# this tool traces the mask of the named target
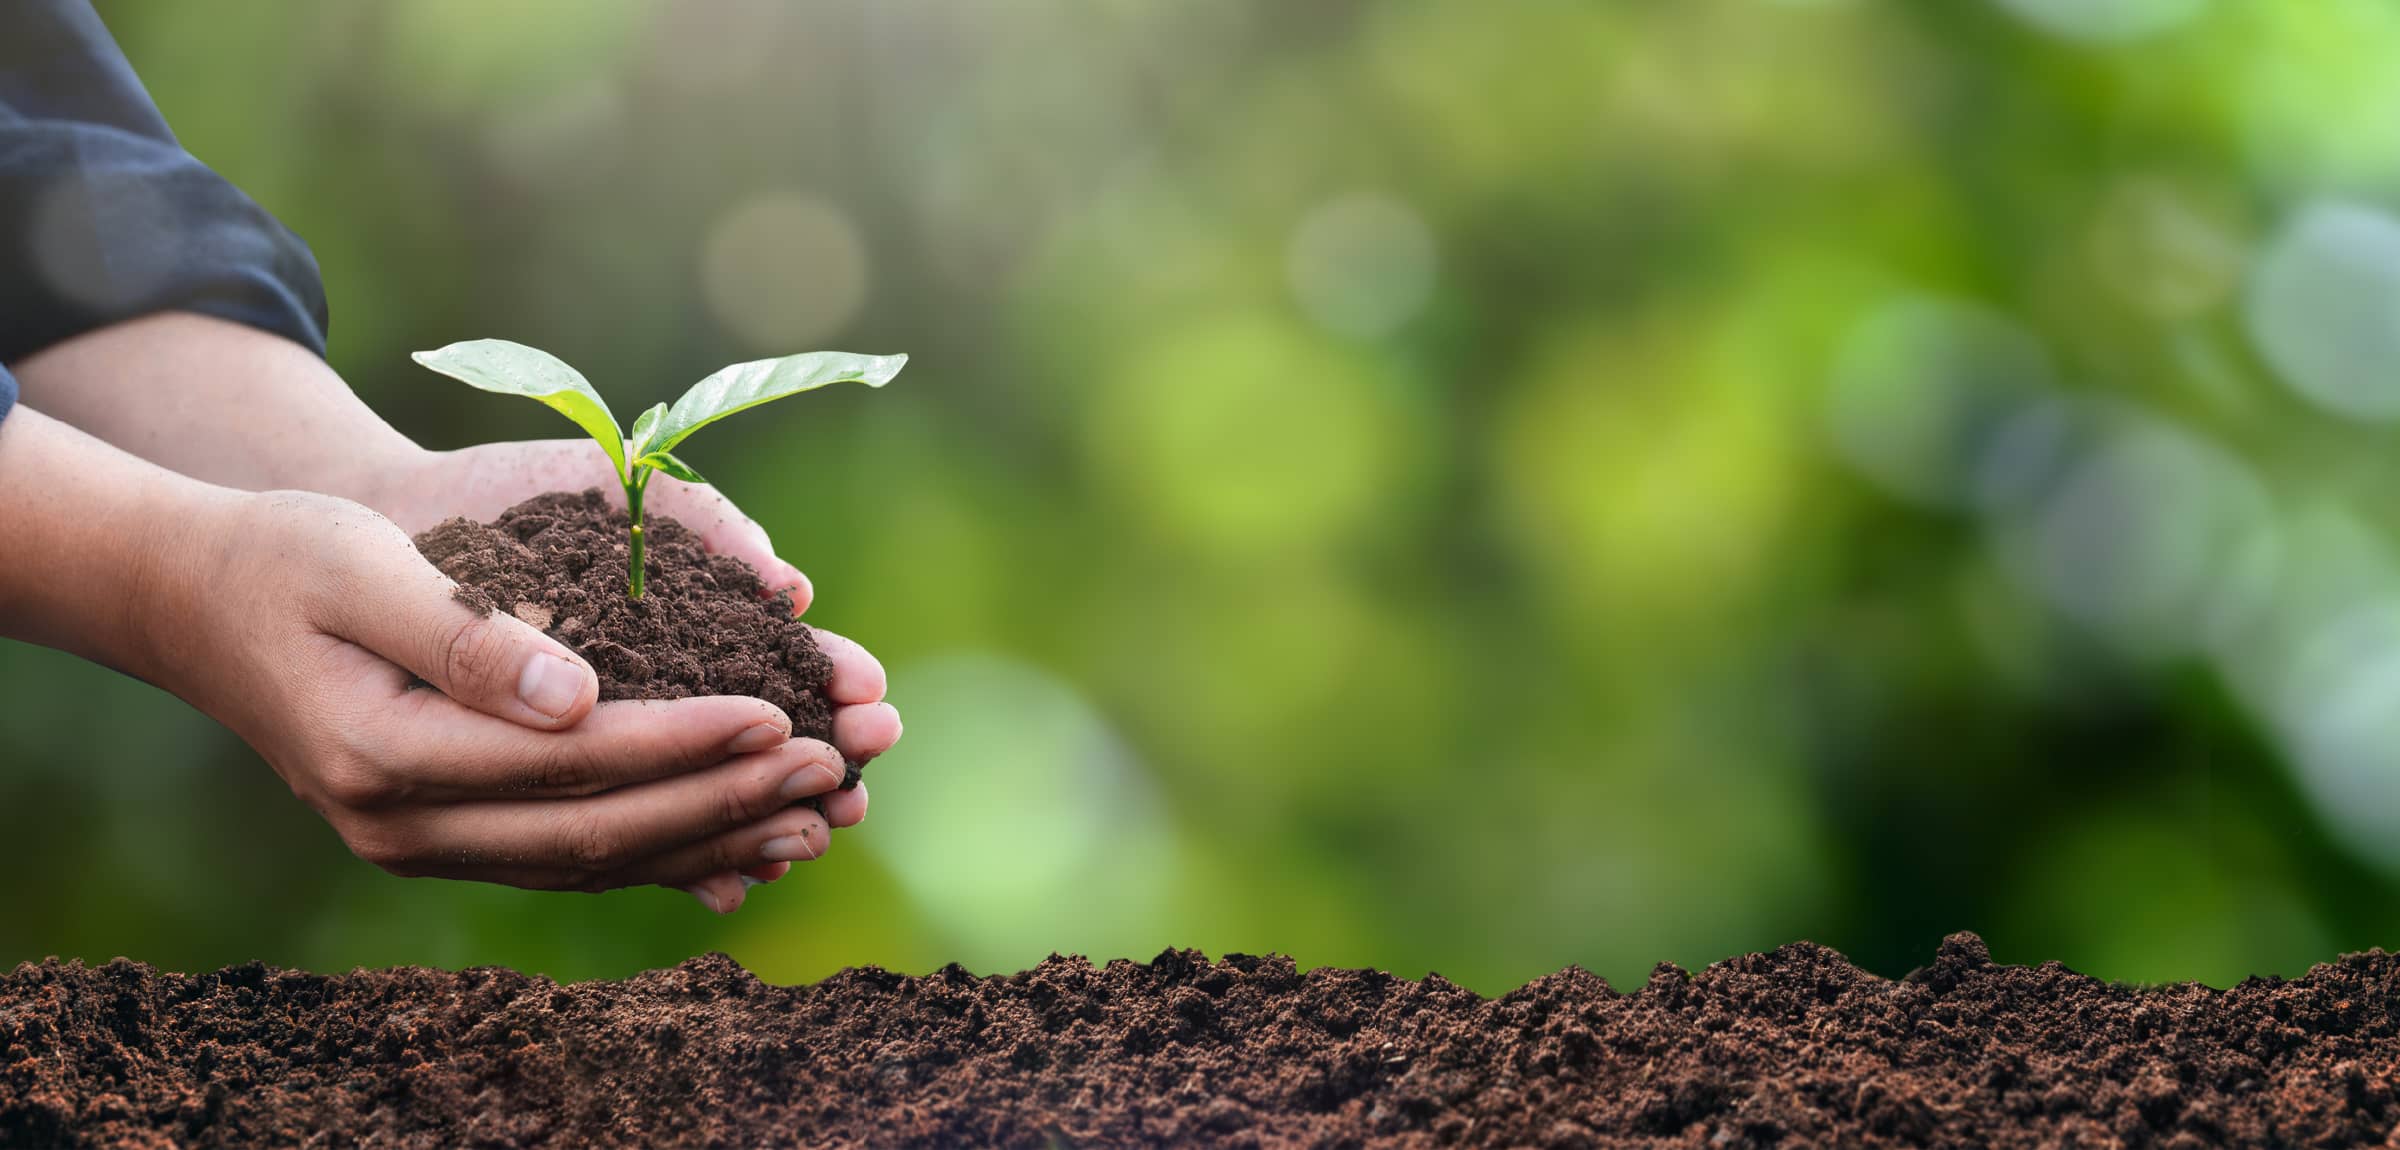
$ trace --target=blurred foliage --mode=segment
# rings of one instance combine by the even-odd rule
[[[168,965],[506,964],[565,977],[615,975],[718,947],[786,982],[856,963],[1014,970],[1053,950],[1142,957],[1170,944],[1447,975],[1489,992],[1574,961],[1618,980],[1809,936],[1896,975],[1969,927],[2012,962],[2057,958],[2101,976],[2227,982],[2393,941],[2400,922],[2400,575],[2391,555],[2400,326],[2400,9],[2374,0],[2153,0],[1135,3],[1126,0],[490,3],[108,0],[101,8],[185,141],[312,241],[334,299],[333,362],[394,424],[431,446],[558,434],[549,414],[486,402],[410,367],[406,351],[488,334],[552,348],[633,412],[727,361],[821,345],[915,356],[902,386],[761,411],[690,456],[766,524],[820,590],[814,617],[880,653],[911,734],[872,774],[875,817],[723,923],[669,891],[557,896],[387,877],[350,857],[241,745],[166,696],[47,651],[0,647],[0,825],[12,874],[0,959],[127,954]]]

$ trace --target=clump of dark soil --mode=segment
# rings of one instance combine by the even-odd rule
[[[646,515],[645,595],[638,601],[626,596],[629,517],[592,488],[579,494],[551,493],[517,504],[488,525],[454,517],[415,538],[419,551],[461,586],[460,597],[479,611],[510,611],[568,645],[587,660],[599,674],[600,700],[671,699],[705,695],[743,695],[764,699],[789,715],[795,735],[831,742],[831,706],[822,691],[832,667],[807,627],[794,620],[788,595],[767,595],[758,573],[738,559],[707,553],[694,533],[669,517]],[[855,764],[845,785],[856,784]]]
[[[1664,965],[1631,994],[1573,967],[1490,1001],[1444,981],[1331,969],[1299,972],[1288,959],[1167,952],[1148,965],[1055,958],[1018,976],[979,978],[952,967],[920,979],[864,968],[806,987],[770,987],[716,954],[619,982],[563,985],[494,968],[451,973],[409,968],[327,977],[250,965],[186,977],[121,960],[96,969],[53,961],[0,975],[0,1145],[779,1146],[1692,1146],[2344,1146],[2387,1143],[2400,1116],[2400,960],[2379,951],[2221,991],[2190,984],[2138,989],[2082,977],[2059,965],[1997,966],[1972,934],[1946,939],[1933,964],[1895,983],[1806,942],[1718,963],[1695,975]]]

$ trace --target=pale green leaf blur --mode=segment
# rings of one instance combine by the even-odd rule
[[[485,391],[531,398],[568,417],[601,445],[622,475],[626,470],[626,448],[616,421],[602,397],[577,370],[543,351],[504,339],[481,339],[453,343],[432,351],[419,351],[411,356],[417,363]]]
[[[892,380],[907,362],[907,355],[866,356],[837,352],[814,352],[735,364],[711,373],[682,394],[646,434],[637,434],[641,453],[672,449],[701,427],[760,404],[840,382],[858,382],[877,389]]]
[[[2226,983],[2400,940],[2400,149],[2400,8],[2380,0],[1577,0],[569,2],[103,0],[102,9],[182,139],[311,241],[332,293],[332,361],[398,427],[433,448],[556,434],[553,417],[452,386],[410,365],[408,350],[489,333],[549,349],[640,410],[723,365],[818,346],[910,351],[909,385],[766,406],[713,430],[700,460],[815,585],[809,617],[880,656],[908,736],[869,772],[871,819],[726,921],[667,891],[562,896],[390,877],[358,861],[233,737],[146,686],[48,651],[0,646],[0,958],[131,955],[186,970],[255,958],[323,970],[407,961],[613,976],[716,948],[787,982],[857,963],[1011,971],[1055,951],[1145,958],[1172,944],[1449,976],[1488,992],[1573,962],[1617,980],[1809,937],[1898,975],[1970,927],[2011,962],[2055,958],[2097,975]]]

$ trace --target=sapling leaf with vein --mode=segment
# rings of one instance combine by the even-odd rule
[[[654,470],[691,484],[708,482],[670,451],[701,427],[752,406],[835,383],[856,381],[877,388],[889,382],[907,362],[907,355],[874,356],[835,352],[817,352],[731,365],[699,381],[671,405],[660,403],[644,411],[624,434],[605,402],[578,371],[544,351],[505,340],[485,339],[454,343],[438,350],[413,353],[418,363],[483,390],[532,398],[567,416],[596,440],[611,460],[626,497],[631,526],[628,563],[629,597],[640,599],[644,592],[643,494]]]

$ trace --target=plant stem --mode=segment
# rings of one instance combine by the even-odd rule
[[[643,525],[643,499],[648,473],[643,470],[633,482],[625,485],[629,514],[631,522],[629,554],[629,597],[638,601],[644,594],[645,536]]]

